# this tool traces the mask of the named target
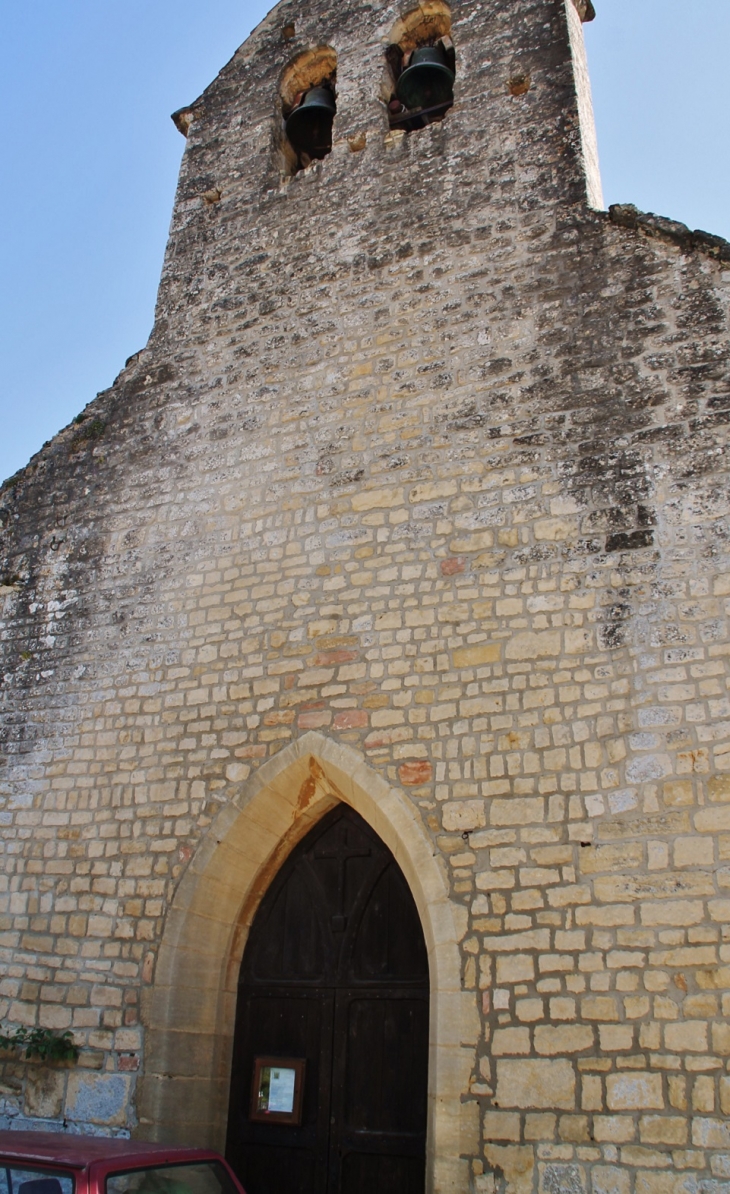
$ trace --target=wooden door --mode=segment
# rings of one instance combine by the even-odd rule
[[[421,925],[411,893],[392,854],[357,813],[343,803],[325,817],[292,853],[263,900],[253,925],[242,964],[237,1009],[227,1153],[248,1194],[388,1194],[424,1194],[429,1000],[428,963]],[[255,1122],[250,1118],[251,1088],[256,1057],[293,1058],[306,1060],[301,1124]]]

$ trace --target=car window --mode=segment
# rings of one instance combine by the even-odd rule
[[[66,1170],[45,1169],[41,1170],[10,1165],[0,1161],[0,1194],[74,1194],[74,1181],[73,1174]]]
[[[239,1194],[224,1166],[214,1161],[190,1164],[161,1166],[109,1174],[106,1183],[106,1194]],[[33,1194],[32,1190],[24,1194]]]

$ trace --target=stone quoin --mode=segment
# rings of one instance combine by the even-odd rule
[[[726,439],[730,408],[730,244],[626,205],[603,211],[582,28],[593,7],[575,0],[281,1],[198,100],[174,115],[187,139],[151,337],[114,382],[1,489],[0,1021],[71,1032],[82,1051],[77,1065],[46,1066],[0,1053],[0,1125],[62,1127],[224,1147],[238,978],[249,928],[269,885],[292,850],[338,801],[352,805],[392,852],[416,902],[429,959],[430,1003],[426,1188],[436,1194],[683,1194],[726,1191],[730,1175],[730,707],[728,693],[730,578]],[[453,76],[453,101],[422,118],[400,110],[395,76],[417,47],[439,46],[437,69]],[[330,140],[317,158],[287,138],[287,120],[314,87]]]

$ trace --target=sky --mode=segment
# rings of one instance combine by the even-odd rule
[[[115,378],[127,358],[145,344],[151,328],[156,293],[184,141],[168,116],[199,95],[271,6],[265,0],[80,0],[0,0],[0,108],[4,115],[0,180],[0,479],[9,476]],[[629,202],[730,239],[730,76],[725,57],[730,38],[729,0],[596,0],[597,21],[585,26],[606,203]]]

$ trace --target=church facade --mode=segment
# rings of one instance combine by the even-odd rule
[[[0,1125],[116,1133],[226,1147],[257,1194],[277,1156],[302,1158],[296,1189],[534,1194],[715,1194],[730,1181],[730,708],[728,693],[730,576],[726,439],[730,408],[730,244],[627,206],[603,212],[581,24],[595,14],[587,0],[281,1],[198,101],[174,116],[187,140],[152,335],[115,381],[0,491],[0,645],[3,661],[0,775],[0,1022],[75,1034],[77,1063],[45,1065],[0,1053]],[[426,47],[454,94],[419,117],[399,100],[399,80]],[[256,1118],[257,1081],[274,1062],[296,1076],[298,1111],[282,1085],[276,1123]],[[316,100],[331,123],[331,143],[297,143],[291,116]]]

